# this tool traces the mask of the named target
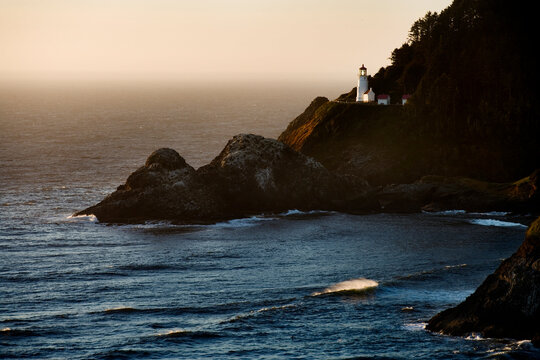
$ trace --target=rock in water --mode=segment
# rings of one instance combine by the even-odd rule
[[[102,222],[139,222],[147,220],[170,220],[178,222],[204,222],[246,216],[254,213],[286,211],[290,209],[311,210],[344,210],[361,208],[368,186],[360,179],[335,176],[314,159],[297,152],[281,142],[250,134],[241,134],[232,138],[218,156],[209,164],[196,170],[187,164],[177,152],[171,149],[160,149],[151,154],[145,165],[130,175],[125,184],[97,204],[74,215],[94,215]]]
[[[452,335],[465,335],[472,332],[479,333],[487,337],[523,339],[538,339],[540,335],[540,218],[537,218],[530,226],[527,232],[525,240],[516,253],[502,263],[494,273],[488,276],[478,289],[462,303],[455,307],[444,311],[438,314],[429,321],[426,329]]]

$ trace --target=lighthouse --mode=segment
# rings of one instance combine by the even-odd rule
[[[368,85],[367,68],[362,63],[362,67],[359,68],[358,79],[357,94],[356,101],[359,102],[365,102],[367,101],[364,96],[365,93],[368,92]]]

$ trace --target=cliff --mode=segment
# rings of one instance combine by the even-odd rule
[[[452,335],[464,335],[475,332],[487,337],[526,339],[533,339],[537,342],[540,335],[540,217],[529,226],[524,242],[510,258],[504,260],[493,274],[489,275],[476,291],[463,302],[454,308],[446,310],[438,314],[429,321],[426,329]]]
[[[278,139],[298,151],[315,158],[331,171],[363,177],[374,185],[390,183],[406,183],[414,181],[423,175],[432,173],[418,165],[423,159],[416,144],[401,136],[402,119],[404,115],[404,108],[397,106],[381,106],[333,101],[326,101],[318,97],[302,114],[292,121]]]
[[[369,84],[377,94],[390,94],[395,104],[403,94],[413,94],[406,106],[366,106],[353,103],[355,90],[345,93],[332,102],[317,98],[278,138],[295,149],[315,158],[331,170],[364,177],[373,185],[410,183],[430,174],[451,177],[462,176],[492,182],[510,182],[527,176],[540,166],[540,147],[537,141],[540,133],[539,81],[535,63],[534,48],[527,40],[534,31],[534,15],[508,2],[496,0],[455,1],[440,13],[429,13],[412,24],[406,43],[392,52],[390,65],[381,69],[369,79]]]
[[[330,170],[337,173],[357,176],[367,179],[373,186],[380,185],[412,183],[427,175],[438,175],[448,177],[463,176],[491,182],[511,182],[527,176],[540,166],[539,159],[531,160],[528,164],[517,169],[514,165],[521,162],[520,153],[525,151],[518,146],[505,147],[500,144],[464,139],[457,141],[451,138],[437,137],[418,131],[414,124],[418,121],[410,107],[397,105],[389,106],[360,104],[341,101],[329,101],[325,98],[316,98],[304,112],[291,122],[287,129],[277,138],[292,148],[316,159]]]

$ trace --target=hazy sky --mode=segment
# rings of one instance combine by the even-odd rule
[[[413,22],[429,11],[439,11],[451,4],[450,0],[181,0],[0,0],[0,76],[7,78],[52,78],[107,77],[193,79],[287,79],[340,80],[350,79],[363,62],[371,75],[382,66],[388,65],[391,51],[403,43]]]

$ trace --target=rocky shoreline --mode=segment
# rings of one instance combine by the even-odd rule
[[[354,175],[331,172],[315,159],[296,151],[280,141],[250,134],[241,134],[232,138],[221,152],[211,163],[195,170],[175,150],[164,148],[156,151],[149,156],[145,164],[130,175],[125,183],[99,203],[76,213],[75,215],[95,215],[100,222],[111,223],[132,223],[153,220],[167,220],[177,223],[206,223],[264,213],[278,213],[293,209],[308,211],[313,210],[328,210],[357,213],[439,211],[456,209],[481,212],[498,211],[521,213],[533,213],[540,208],[538,194],[539,170],[527,177],[513,183],[492,183],[460,177],[425,176],[413,183],[372,186],[364,179]]]
[[[517,252],[503,262],[493,274],[489,275],[476,291],[463,302],[456,307],[443,311],[430,319],[426,328],[431,331],[440,332],[444,334],[463,336],[472,333],[478,333],[485,337],[502,338],[527,339],[532,340],[536,346],[540,346],[540,216],[529,227],[524,241]]]

